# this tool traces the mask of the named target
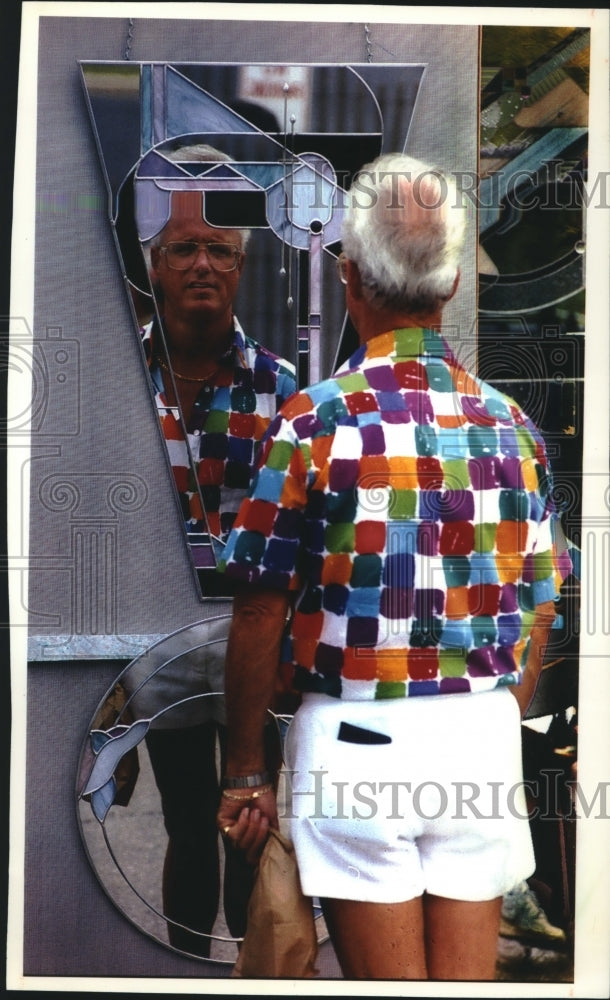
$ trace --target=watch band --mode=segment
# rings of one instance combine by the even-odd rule
[[[224,788],[255,788],[264,785],[269,784],[271,780],[270,774],[266,771],[250,775],[234,776],[225,776],[223,782]]]

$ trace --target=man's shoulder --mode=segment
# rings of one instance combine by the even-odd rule
[[[540,428],[523,406],[517,399],[488,382],[470,374],[469,379],[478,386],[480,399],[485,411],[486,418],[497,422],[500,426],[509,424],[513,426],[520,427],[527,431],[539,442],[544,442],[544,437]]]
[[[244,349],[250,355],[250,359],[254,364],[262,362],[265,366],[283,374],[289,375],[294,378],[296,370],[295,365],[291,362],[279,356],[260,343],[249,336],[243,335]]]
[[[317,414],[322,407],[324,413],[324,433],[329,433],[349,415],[345,405],[345,395],[351,391],[352,387],[343,381],[343,376],[337,374],[299,389],[289,400],[282,405],[281,413],[286,420],[302,422],[307,416]]]

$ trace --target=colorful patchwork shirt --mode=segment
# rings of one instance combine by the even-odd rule
[[[290,626],[289,652],[296,687],[352,700],[479,691],[520,681],[536,606],[556,597],[562,578],[555,552],[549,469],[542,437],[516,403],[466,372],[437,333],[424,329],[399,329],[370,339],[331,378],[296,394],[281,408],[266,437],[248,498],[243,502],[218,569],[238,580],[299,592]]]
[[[140,331],[155,392],[155,401],[189,537],[194,541],[209,530],[216,538],[226,539],[250,483],[258,445],[280,406],[296,389],[294,366],[279,358],[245,335],[238,321],[234,318],[235,336],[231,347],[221,360],[220,369],[212,384],[202,385],[190,415],[185,415],[185,436],[177,407],[167,405],[160,371],[154,360],[154,320]],[[200,489],[195,483],[189,458],[189,449]],[[199,492],[205,509],[205,515],[202,509]]]

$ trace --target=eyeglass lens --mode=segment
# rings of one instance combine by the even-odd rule
[[[178,269],[186,269],[192,264],[201,248],[203,248],[213,266],[219,270],[231,270],[236,267],[239,253],[239,248],[232,244],[218,243],[199,243],[188,241],[175,241],[167,244],[165,249],[169,266]]]

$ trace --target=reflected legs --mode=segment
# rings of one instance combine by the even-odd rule
[[[163,911],[168,920],[169,941],[176,948],[203,957],[210,956],[210,938],[191,933],[211,934],[217,916],[220,893],[220,866],[216,818],[220,795],[216,762],[216,744],[217,736],[223,760],[226,743],[226,729],[212,720],[193,727],[149,731],[146,741],[156,783],[159,790],[168,843],[163,870]],[[245,934],[248,901],[253,887],[256,869],[247,863],[242,853],[225,847],[225,868],[223,898],[225,917],[231,936],[239,938]],[[279,736],[274,724],[266,726],[266,741],[268,768],[275,772],[281,764]],[[175,924],[184,924],[191,932]]]
[[[208,722],[197,726],[183,729],[150,731],[146,740],[155,779],[160,792],[165,826],[169,837],[163,872],[163,910],[168,919],[205,934],[211,934],[217,914],[220,890],[218,835],[215,819],[219,800],[219,791],[216,767],[216,722]],[[205,958],[210,954],[210,939],[199,936],[168,922],[169,941],[174,947]]]
[[[330,936],[345,978],[353,979],[454,980],[493,980],[495,976],[501,902],[501,898],[482,902],[466,902],[426,894],[402,903],[387,904],[335,899],[322,899],[323,910]]]

